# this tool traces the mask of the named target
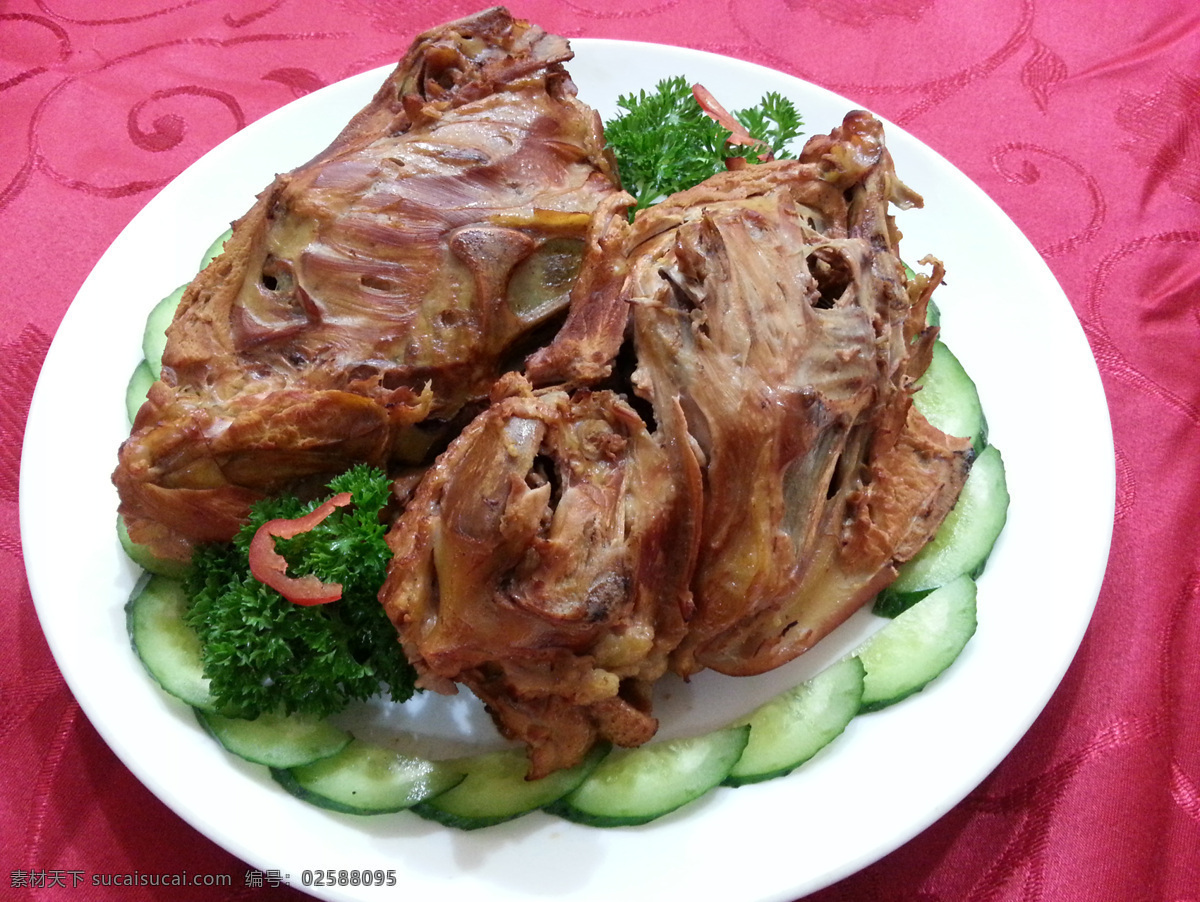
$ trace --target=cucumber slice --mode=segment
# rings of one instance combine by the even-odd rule
[[[232,229],[227,229],[209,246],[201,260],[199,268],[202,272],[223,250],[225,242],[232,236]]]
[[[725,780],[745,749],[750,731],[749,724],[728,727],[700,736],[650,744],[632,749],[617,749],[610,752],[579,787],[548,807],[549,811],[574,822],[597,827],[633,826],[646,823],[671,812],[700,797]]]
[[[976,386],[957,358],[943,342],[939,340],[934,343],[931,363],[916,385],[919,389],[913,397],[913,403],[929,422],[946,434],[970,439],[977,454],[982,451],[987,442],[987,424]]]
[[[134,542],[129,536],[124,519],[118,514],[117,521],[117,532],[121,547],[131,560],[149,573],[180,580],[190,570],[190,562],[160,558],[145,546]]]
[[[156,377],[146,360],[142,359],[135,368],[126,389],[126,409],[129,422],[132,423],[141,407],[147,398],[148,392]]]
[[[302,715],[263,714],[252,720],[225,716],[218,713],[196,710],[197,720],[229,752],[251,762],[277,768],[291,768],[309,764],[337,754],[352,741],[351,735],[324,720]]]
[[[270,773],[278,783],[295,796],[311,804],[338,812],[361,815],[389,813],[404,810],[448,790],[463,780],[466,775],[451,762],[436,762],[421,758],[402,755],[390,749],[354,739],[337,754],[306,765],[288,769],[272,768]]]
[[[772,699],[753,712],[745,721],[751,728],[748,745],[724,782],[732,787],[785,775],[804,763],[840,734],[859,711],[864,689],[864,667],[857,657],[849,657],[835,663],[802,684]]]
[[[955,506],[946,517],[934,538],[915,556],[901,567],[897,579],[879,594],[873,610],[883,616],[894,616],[933,590],[964,574],[976,578],[981,574],[1006,521],[1009,501],[1005,468],[1001,454],[995,446],[988,445],[976,459]]]
[[[976,583],[971,577],[964,575],[932,592],[900,615],[863,643],[855,653],[864,666],[865,674],[861,712],[879,710],[920,691],[954,662],[977,628]]]
[[[502,823],[553,803],[578,787],[596,767],[608,751],[604,746],[595,747],[582,764],[533,781],[525,779],[529,760],[522,750],[505,750],[462,759],[456,762],[466,775],[462,783],[447,791],[414,806],[413,811],[420,816],[457,829],[470,830]]]
[[[216,705],[209,691],[209,682],[203,673],[201,644],[196,632],[183,621],[189,600],[181,581],[160,575],[150,575],[136,587],[126,607],[127,628],[135,651],[148,672],[165,691],[195,708],[212,710]]]
[[[161,372],[163,354],[166,344],[166,329],[171,324],[184,292],[186,285],[182,285],[157,303],[148,316],[143,332],[142,349],[149,368],[156,379]]]

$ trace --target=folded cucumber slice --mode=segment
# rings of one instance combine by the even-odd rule
[[[971,577],[963,575],[932,592],[901,614],[864,642],[854,654],[862,661],[865,673],[861,712],[874,711],[891,705],[921,690],[954,662],[976,630],[976,583]]]
[[[970,439],[977,454],[985,447],[987,439],[987,424],[976,386],[957,358],[943,342],[939,340],[934,343],[931,362],[926,371],[916,383],[918,389],[913,398],[913,403],[929,422],[946,434]]]
[[[166,345],[166,330],[173,320],[176,311],[182,298],[186,285],[182,285],[158,302],[148,315],[143,334],[142,349],[146,361],[155,379],[161,373],[163,353]]]
[[[225,242],[232,236],[232,229],[227,229],[209,246],[201,260],[199,268],[202,272],[223,250]]]
[[[864,688],[864,667],[857,657],[849,657],[835,663],[797,687],[774,698],[755,710],[745,721],[751,728],[748,745],[724,782],[732,787],[762,781],[787,774],[807,761],[842,732],[859,710]]]
[[[190,570],[190,562],[161,558],[154,554],[148,547],[134,542],[130,537],[123,517],[117,516],[117,532],[120,545],[129,558],[147,572],[180,580]]]
[[[352,741],[351,735],[324,720],[304,715],[263,714],[252,720],[230,717],[197,709],[197,718],[201,724],[227,751],[249,761],[275,768],[290,768],[308,764],[337,754]]]
[[[607,752],[606,747],[598,747],[577,767],[556,772],[538,780],[527,780],[528,757],[523,750],[505,750],[462,759],[455,762],[466,775],[462,783],[445,792],[414,806],[413,812],[425,818],[458,829],[471,830],[502,823],[553,803],[578,787],[594,769]]]
[[[196,632],[183,620],[189,600],[181,581],[160,575],[150,575],[136,587],[126,607],[127,627],[135,652],[149,673],[166,692],[196,708],[210,710],[215,707],[203,669],[201,644]]]
[[[306,765],[288,769],[272,768],[270,773],[278,783],[295,796],[313,805],[344,813],[363,815],[388,813],[404,810],[446,791],[461,782],[466,775],[451,762],[436,762],[413,756],[406,756],[389,749],[355,739],[337,754]]]
[[[1009,502],[1005,468],[1000,452],[990,444],[976,459],[955,506],[946,517],[934,538],[912,559],[901,567],[897,579],[879,594],[874,610],[882,616],[894,616],[934,589],[964,574],[975,578],[980,575],[1006,521]]]
[[[156,378],[148,363],[143,358],[135,368],[126,389],[126,409],[129,422],[132,423],[141,407],[146,400],[150,388]]]
[[[700,797],[724,781],[746,747],[751,727],[744,724],[729,727],[700,736],[655,743],[632,749],[615,749],[606,756],[579,787],[548,807],[549,811],[574,822],[599,827],[633,826],[646,823],[673,811]]]

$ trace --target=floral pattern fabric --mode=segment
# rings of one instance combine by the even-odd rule
[[[826,86],[898,123],[959,167],[1003,207],[1047,261],[1082,323],[1099,367],[1113,420],[1117,468],[1117,507],[1109,566],[1094,617],[1071,669],[1031,731],[983,783],[930,828],[885,858],[810,897],[817,902],[1047,902],[1083,900],[1200,901],[1200,545],[1195,526],[1200,497],[1200,9],[1186,0],[1142,0],[1117,6],[1097,0],[571,0],[526,0],[513,11],[565,36],[652,40],[744,58]],[[7,899],[282,900],[302,898],[272,874],[259,874],[195,831],[138,782],[99,738],[62,680],[38,623],[22,567],[17,491],[23,427],[38,372],[58,324],[93,264],[154,193],[210,148],[250,122],[316,88],[398,59],[415,33],[483,5],[447,0],[11,0],[0,5],[0,551],[0,631],[9,642],[0,662],[0,895]],[[93,873],[234,874],[232,886],[96,886]],[[1057,448],[1046,461],[1069,479],[1072,448]]]

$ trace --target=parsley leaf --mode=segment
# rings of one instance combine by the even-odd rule
[[[758,106],[733,113],[752,136],[770,147],[776,159],[790,158],[791,154],[787,150],[787,145],[801,134],[802,120],[792,101],[775,92],[767,92],[760,101]],[[737,149],[749,157],[756,158],[759,151],[750,146],[742,145]]]
[[[377,597],[391,555],[380,514],[390,499],[390,482],[380,470],[358,465],[330,482],[330,493],[351,492],[353,504],[337,510],[307,533],[276,542],[276,550],[288,560],[291,574],[314,574],[323,581],[343,584],[342,599],[328,604],[305,607],[291,603],[250,575],[247,550],[255,532],[267,520],[300,516],[316,507],[319,501],[304,505],[294,497],[271,498],[255,505],[249,521],[231,543],[202,546],[195,551],[188,587],[192,602],[186,617],[201,638],[206,677],[223,713],[250,718],[265,712],[299,712],[321,717],[341,711],[350,701],[366,699],[382,691],[399,703],[413,696],[415,673],[400,648],[396,632]]]
[[[604,124],[607,141],[615,156],[623,185],[636,199],[636,210],[650,206],[672,193],[689,188],[724,168],[726,159],[741,156],[754,163],[768,148],[776,159],[789,158],[788,143],[801,134],[802,119],[791,101],[774,91],[764,95],[758,106],[732,113],[753,137],[763,141],[766,147],[727,144],[730,132],[703,111],[685,77],[678,76],[660,81],[652,94],[645,91],[619,97],[617,103],[622,112]]]

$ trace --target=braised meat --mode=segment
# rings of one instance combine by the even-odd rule
[[[304,491],[359,461],[381,466],[421,462],[485,402],[494,380],[554,334],[595,255],[592,232],[623,213],[630,200],[619,188],[595,112],[580,101],[562,64],[572,56],[568,43],[497,8],[422,34],[367,107],[311,162],[276,178],[234,228],[223,254],[191,283],[169,332],[162,372],[124,445],[114,477],[130,536],[164,556],[185,557],[194,542],[229,539],[255,499],[283,490]],[[578,313],[553,378],[602,373],[624,323],[597,324]]]
[[[698,535],[700,475],[686,435],[665,427],[652,434],[628,403],[610,391],[533,390],[514,374],[498,384],[492,406],[475,418],[429,471],[388,537],[394,558],[380,596],[425,687],[452,693],[460,682],[484,700],[503,734],[528,744],[531,778],[576,764],[599,739],[630,747],[647,741],[658,728],[649,708],[649,688],[667,669],[669,655],[682,639],[691,610],[689,585]]]
[[[926,328],[926,305],[943,272],[934,260],[932,276],[906,277],[889,206],[921,203],[895,176],[878,120],[853,112],[834,133],[810,140],[801,159],[763,164],[722,174],[638,214],[633,223],[611,217],[594,246],[603,260],[587,269],[591,320],[603,324],[629,319],[629,344],[607,390],[538,389],[510,378],[428,474],[389,536],[395,558],[381,597],[425,686],[445,692],[464,684],[484,700],[501,732],[528,745],[531,777],[576,763],[597,740],[637,746],[655,733],[648,688],[669,669],[687,678],[705,667],[730,674],[763,673],[801,654],[884,587],[935,532],[966,481],[970,444],[932,428],[912,405],[913,383],[927,367],[937,329]],[[553,351],[531,357],[531,366],[557,367],[567,358]]]
[[[139,413],[114,475],[130,536],[164,556],[186,557],[194,543],[230,539],[256,499],[284,490],[303,494],[360,461],[405,474],[404,504],[387,535],[393,558],[380,598],[424,687],[446,693],[465,686],[483,700],[502,734],[527,745],[533,779],[577,763],[599,742],[636,747],[656,734],[651,689],[666,673],[760,674],[800,655],[884,587],[934,533],[960,492],[970,465],[971,445],[932,428],[912,405],[913,384],[928,366],[936,330],[926,327],[926,306],[942,275],[906,276],[890,209],[922,202],[896,178],[878,120],[852,111],[837,129],[809,141],[800,157],[729,170],[638,214],[633,223],[595,112],[579,101],[565,69],[569,45],[498,8],[422,34],[368,106],[312,161],[276,179],[234,228],[223,254],[191,283],[168,334],[163,371]]]
[[[936,329],[925,328],[926,305],[942,269],[909,285],[897,254],[898,236],[888,206],[921,202],[895,176],[878,119],[854,111],[831,134],[810,140],[799,161],[780,161],[722,174],[639,214],[630,239],[630,270],[625,292],[632,305],[638,366],[633,382],[655,401],[677,397],[702,460],[705,493],[702,537],[693,584],[695,612],[671,666],[685,677],[705,667],[734,675],[770,670],[802,653],[895,578],[897,566],[924,545],[953,505],[969,469],[970,445],[933,429],[911,404],[912,384],[927,366]]]

